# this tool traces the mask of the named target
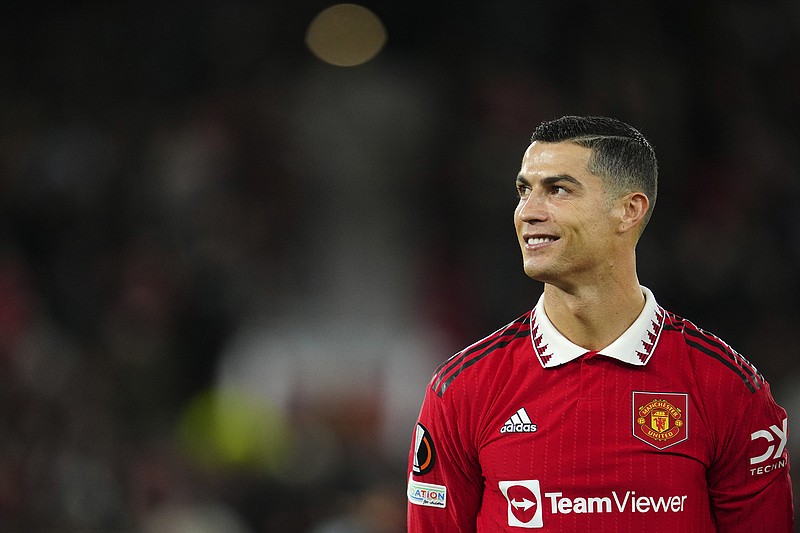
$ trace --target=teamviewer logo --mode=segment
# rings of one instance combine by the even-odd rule
[[[499,481],[499,488],[508,502],[508,525],[523,528],[543,528],[539,480],[524,480],[522,481]]]

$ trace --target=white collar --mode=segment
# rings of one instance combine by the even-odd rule
[[[650,290],[642,286],[642,291],[645,298],[644,308],[634,323],[618,338],[607,347],[598,351],[602,355],[607,356],[632,365],[645,366],[652,355],[660,337],[666,313],[657,303],[653,294]],[[544,308],[544,295],[542,295],[532,313],[530,321],[532,346],[543,368],[551,368],[571,361],[591,351],[573,343],[558,331],[546,315]]]

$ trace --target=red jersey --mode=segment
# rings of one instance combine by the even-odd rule
[[[598,353],[575,345],[558,332],[545,315],[541,298],[535,309],[447,360],[435,373],[426,394],[413,437],[408,470],[408,529],[414,532],[487,532],[538,529],[573,533],[583,531],[645,532],[793,532],[793,512],[787,443],[787,414],[773,399],[768,384],[752,364],[718,338],[658,306],[651,292],[643,288],[647,302],[639,318],[619,339]]]

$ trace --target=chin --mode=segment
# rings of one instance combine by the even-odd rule
[[[530,278],[537,281],[544,282],[549,278],[545,270],[540,267],[536,267],[526,264],[523,269],[526,275]]]
[[[549,262],[545,264],[541,261],[525,261],[523,264],[523,269],[526,275],[533,280],[545,283],[553,283],[564,277],[566,273],[564,270]]]

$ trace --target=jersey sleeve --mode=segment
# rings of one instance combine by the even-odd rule
[[[476,520],[481,504],[483,483],[474,443],[470,435],[469,416],[455,404],[454,391],[448,391],[444,399],[428,387],[412,440],[408,466],[408,531],[415,533],[463,533],[476,531]]]
[[[740,413],[731,415],[729,427],[720,448],[720,452],[708,472],[709,492],[713,516],[720,533],[756,532],[783,533],[793,532],[793,506],[787,445],[787,413],[775,403],[770,391],[769,385],[765,382],[763,387],[749,397]]]

